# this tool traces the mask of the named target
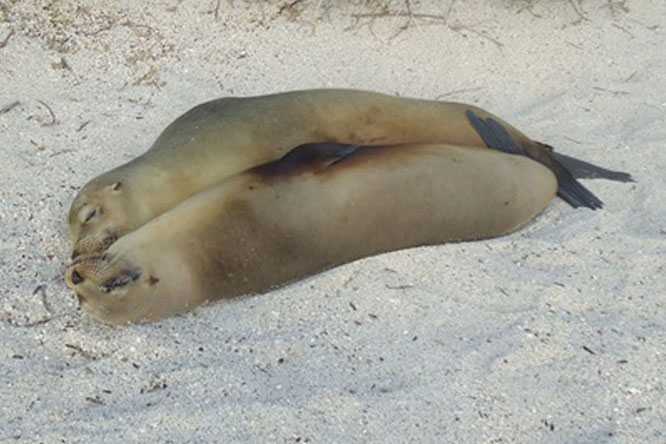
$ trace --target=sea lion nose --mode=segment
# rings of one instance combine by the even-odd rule
[[[71,274],[71,282],[75,285],[77,285],[84,281],[84,279],[77,271],[73,271]]]

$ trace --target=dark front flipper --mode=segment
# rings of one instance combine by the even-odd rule
[[[488,147],[494,149],[511,154],[524,155],[548,167],[556,176],[558,183],[558,189],[557,194],[574,208],[585,207],[592,209],[603,208],[603,203],[593,193],[576,180],[576,176],[583,178],[591,176],[623,181],[631,181],[631,176],[625,173],[613,172],[573,158],[554,153],[550,146],[536,142],[527,146],[516,143],[502,125],[492,118],[481,118],[471,111],[467,111],[467,116],[470,122]]]
[[[359,151],[370,148],[365,146],[326,142],[324,143],[309,143],[297,146],[288,152],[280,159],[254,167],[252,171],[264,177],[275,177],[299,174],[308,171],[312,172],[317,171],[335,164]]]

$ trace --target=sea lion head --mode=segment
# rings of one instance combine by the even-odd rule
[[[66,284],[75,292],[81,308],[89,315],[105,323],[115,325],[146,322],[185,312],[205,302],[205,295],[198,286],[200,279],[195,278],[180,249],[171,250],[167,246],[151,241],[150,237],[136,231],[122,237],[104,252],[79,255],[67,268],[65,275]]]
[[[116,180],[105,184],[103,180],[96,180],[86,185],[77,196],[71,206],[68,219],[70,239],[73,245],[72,259],[83,254],[99,253],[105,250],[127,231],[129,226],[128,213],[125,208],[128,199],[122,182]]]

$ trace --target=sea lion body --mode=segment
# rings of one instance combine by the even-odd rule
[[[123,235],[139,227],[188,197],[232,175],[254,166],[277,159],[298,145],[313,142],[331,142],[365,145],[388,145],[412,143],[443,143],[462,146],[487,147],[477,130],[471,125],[466,113],[471,111],[480,117],[495,119],[521,147],[540,149],[529,138],[507,123],[485,111],[471,105],[397,97],[367,91],[324,89],[291,92],[247,98],[225,98],[201,104],[179,117],[164,130],[147,152],[126,164],[99,176],[85,185],[71,206],[69,218],[70,236],[74,245],[73,257],[102,251]]]
[[[513,231],[539,213],[555,195],[558,181],[548,168],[527,158],[484,149],[435,144],[349,148],[332,145],[315,144],[298,148],[280,160],[242,172],[188,199],[136,230],[120,238],[102,255],[82,257],[68,269],[67,278],[87,312],[104,322],[114,324],[148,321],[187,311],[209,300],[259,292],[365,256],[409,247],[498,236]]]

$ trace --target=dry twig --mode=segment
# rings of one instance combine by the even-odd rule
[[[56,116],[54,112],[50,107],[50,106],[43,101],[39,99],[36,100],[43,105],[45,107],[46,107],[50,114],[51,118],[51,122],[44,125],[45,126],[52,126],[56,124],[57,120]]]
[[[19,105],[20,105],[20,102],[19,101],[15,101],[11,103],[0,109],[0,115],[7,113]]]
[[[4,39],[4,40],[0,42],[0,49],[4,48],[7,44],[9,40],[14,33],[14,29],[10,30],[8,34]]]

